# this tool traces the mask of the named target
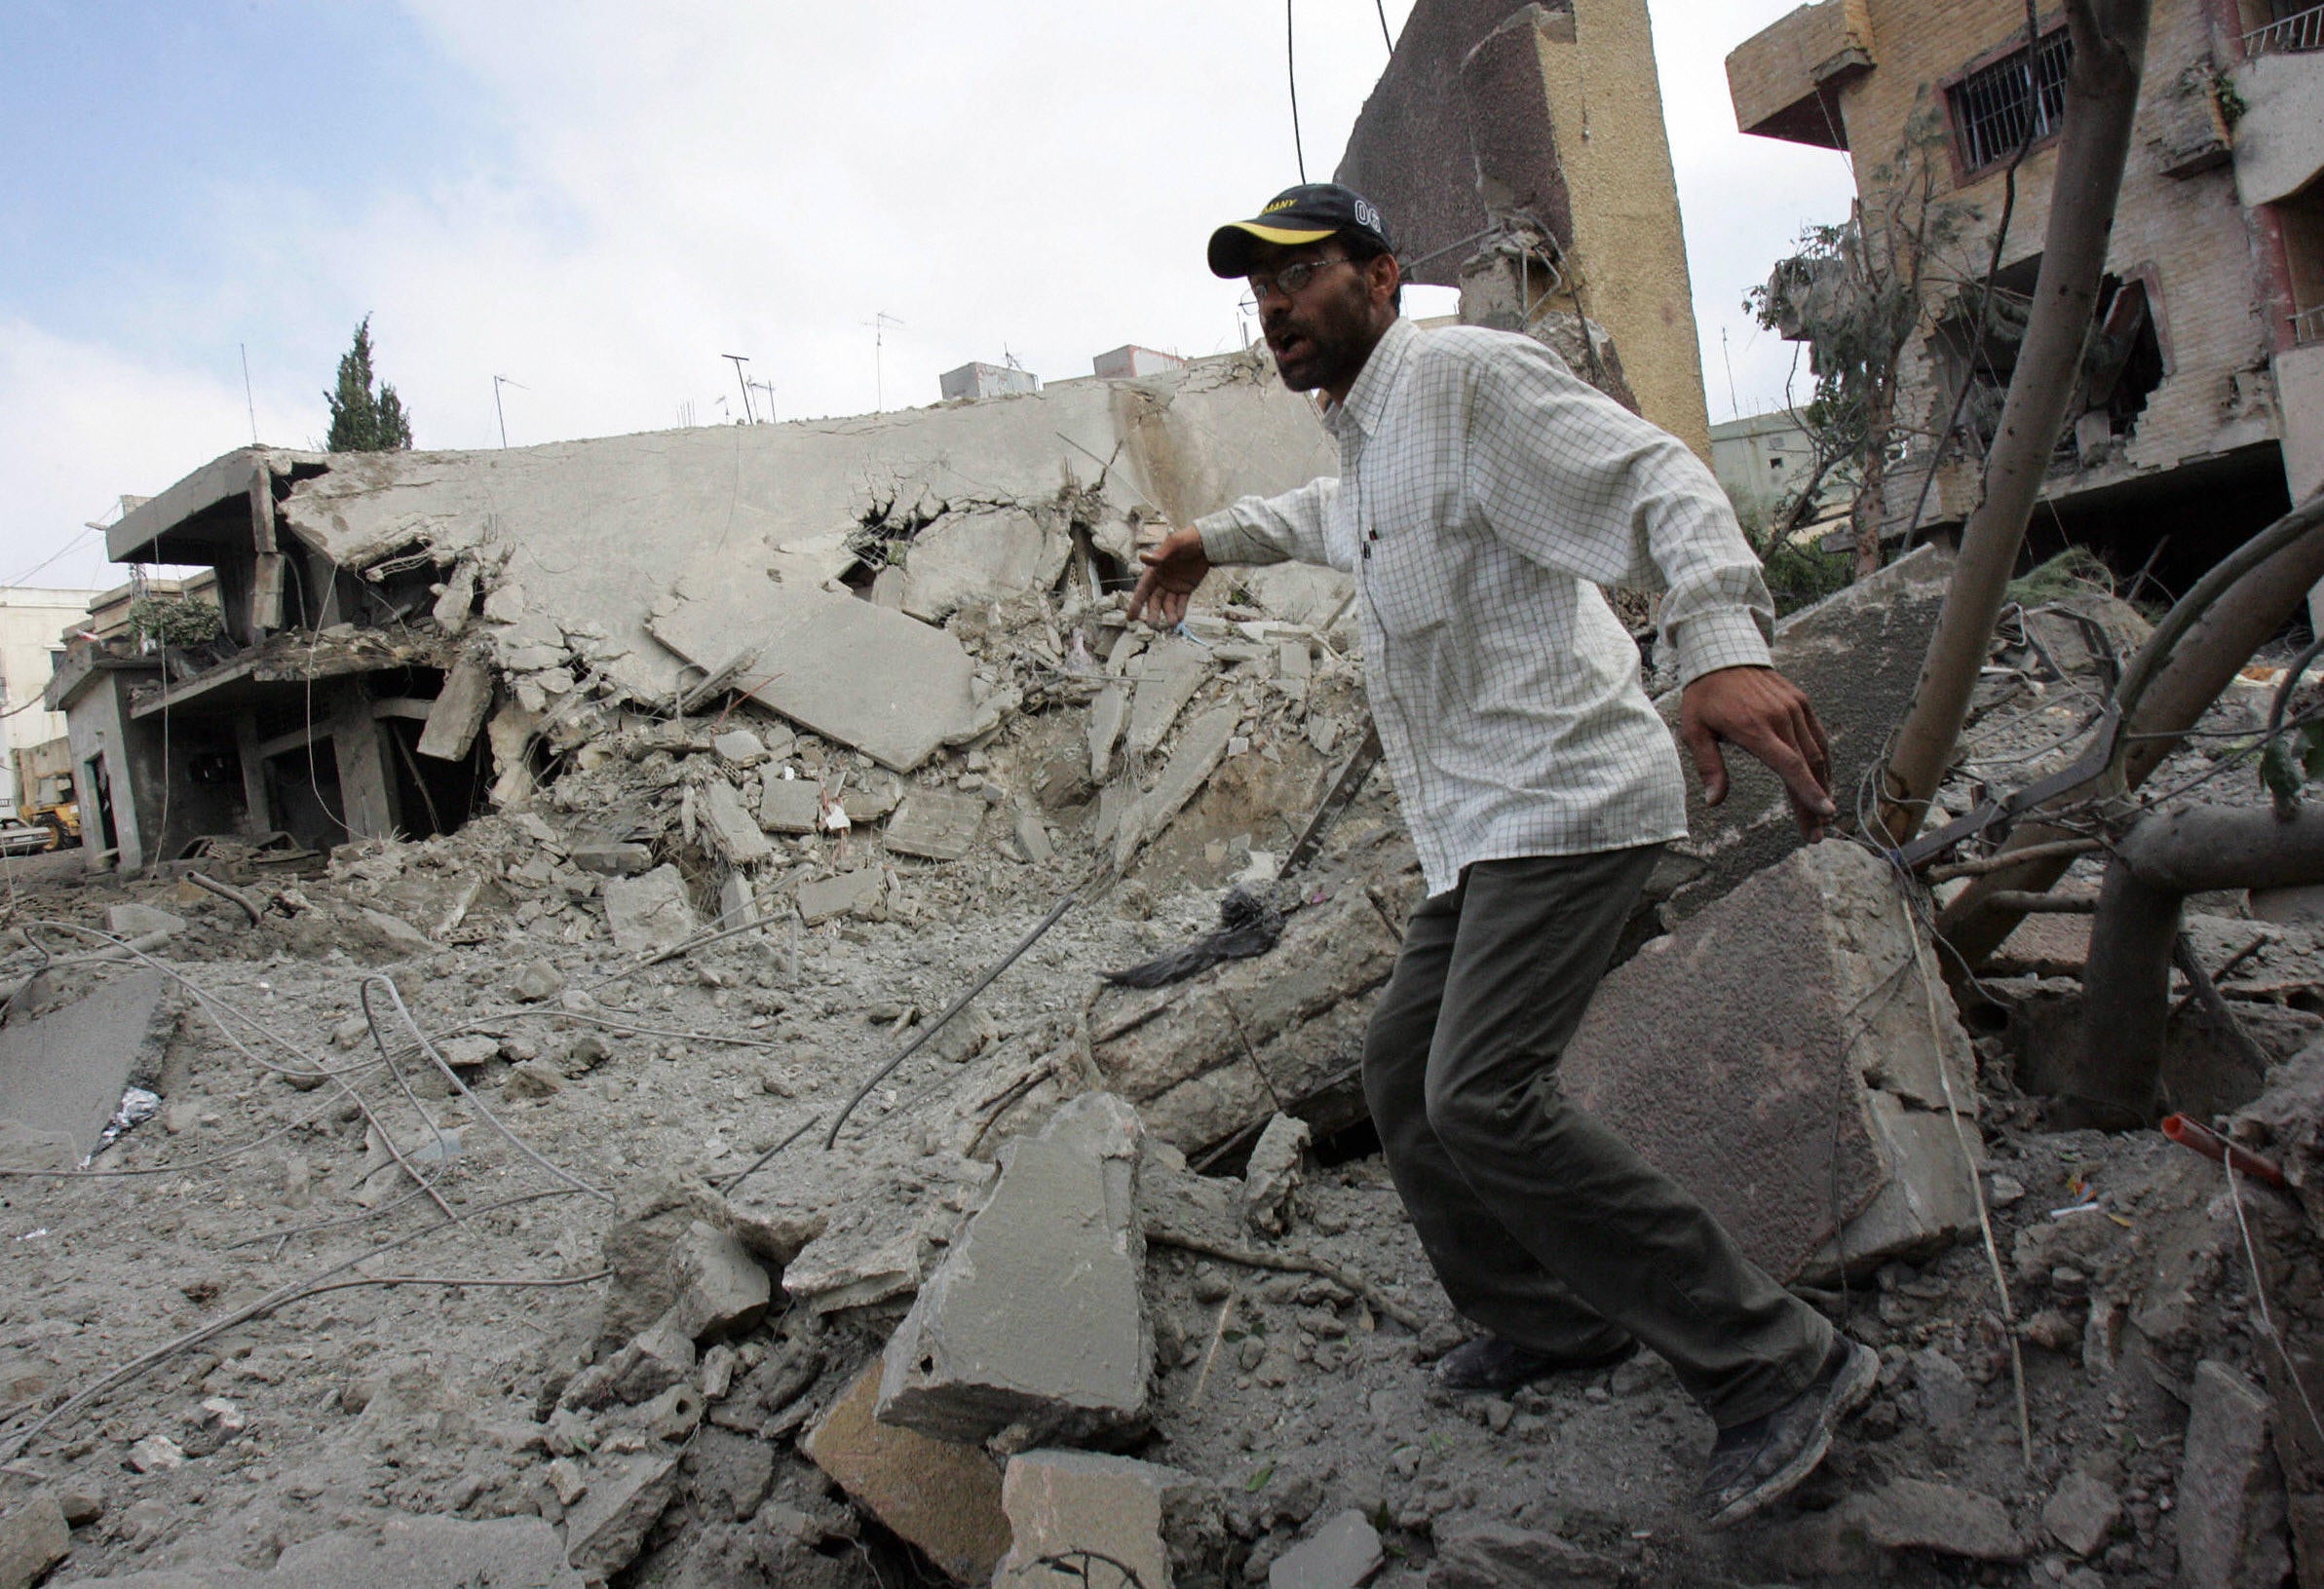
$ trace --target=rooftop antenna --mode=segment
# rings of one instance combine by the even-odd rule
[[[776,390],[775,384],[769,381],[751,381],[746,384],[746,390],[754,390],[762,394],[769,406],[768,423],[773,423],[775,419],[774,394]]]
[[[501,389],[504,385],[516,387],[519,391],[531,389],[505,376],[496,374],[492,377],[494,397],[502,449],[506,449],[508,445],[504,413],[501,400]]]
[[[1731,404],[1731,418],[1740,418],[1739,401],[1736,396],[1730,353],[1728,328],[1724,324],[1721,328],[1722,353],[1730,387]]]
[[[884,412],[884,366],[883,362],[884,331],[890,325],[901,326],[907,323],[884,311],[879,311],[872,322],[860,322],[875,329],[875,411]]]
[[[239,345],[246,387],[246,402],[248,413],[253,446],[257,445],[260,440],[254,413],[254,399],[252,393],[247,351],[247,342]]]
[[[749,384],[743,372],[743,365],[749,361],[746,356],[727,354],[720,356],[734,363],[745,407],[746,423],[756,423],[749,397]]]

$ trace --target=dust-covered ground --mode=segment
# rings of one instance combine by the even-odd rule
[[[1088,893],[953,1026],[870,1090],[827,1153],[822,1136],[873,1072],[1104,864],[1078,713],[1034,713],[920,779],[1036,821],[1044,846],[1002,818],[953,862],[888,852],[876,822],[779,839],[770,871],[798,883],[877,866],[876,898],[813,926],[791,913],[654,964],[608,936],[603,879],[571,856],[611,822],[687,874],[705,919],[718,882],[688,793],[725,776],[709,724],[643,724],[547,783],[534,813],[487,816],[428,845],[362,844],[303,862],[219,855],[260,918],[181,879],[92,883],[53,860],[11,870],[13,1025],[154,965],[170,982],[162,1040],[138,1077],[162,1102],[82,1172],[0,1156],[0,1515],[53,1496],[75,1525],[56,1584],[179,1567],[220,1584],[322,1534],[373,1532],[396,1516],[534,1517],[606,1541],[590,1573],[625,1585],[941,1583],[944,1573],[799,1455],[796,1442],[877,1351],[989,1180],[998,1149],[1088,1080],[1084,1017],[1096,977],[1209,929],[1224,884],[1284,849],[1343,756],[1352,679],[1328,659],[1297,693],[1246,678],[1242,741],[1128,878]],[[1490,1525],[1572,1547],[1497,1582],[2178,1584],[2190,1406],[2207,1373],[2274,1388],[2273,1432],[2235,1482],[2275,1507],[2324,1441],[2271,1343],[2305,1357],[2324,1311],[2312,1229],[2300,1204],[2154,1135],[2050,1131],[2022,1082],[2073,980],[2033,970],[1998,984],[1978,1039],[1991,1233],[1808,1296],[1885,1359],[1880,1390],[1791,1500],[1729,1534],[1703,1534],[1687,1508],[1712,1430],[1655,1356],[1497,1397],[1449,1397],[1426,1366],[1461,1336],[1362,1126],[1324,1140],[1280,1237],[1238,1227],[1232,1153],[1200,1177],[1164,1150],[1147,1174],[1147,1299],[1159,1358],[1150,1420],[1114,1447],[1215,1484],[1219,1528],[1178,1581],[1251,1583],[1325,1519],[1355,1509],[1381,1532],[1384,1584],[1472,1583],[1438,1561],[1443,1541]],[[642,1372],[607,1235],[673,1185],[723,1190],[744,1241],[799,1257],[766,1309],[631,1396],[606,1380]],[[2278,1154],[2320,1085],[2306,931],[2243,922],[2217,900],[2207,930],[2269,940],[2242,962],[2275,1067],[2250,1141]],[[1390,796],[1371,787],[1326,851],[1312,890],[1416,888]],[[111,906],[160,907],[186,925],[135,964],[77,964]],[[641,1464],[675,1458],[674,1478],[609,1523],[598,1503]],[[1187,1251],[1175,1230],[1318,1264],[1282,1273]],[[885,778],[846,751],[801,740],[788,758],[802,776]],[[1992,716],[1975,751],[1997,759],[2041,745],[2037,723]]]

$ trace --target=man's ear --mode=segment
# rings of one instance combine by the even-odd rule
[[[1366,263],[1368,296],[1375,307],[1385,306],[1391,301],[1400,284],[1400,268],[1394,255],[1385,253],[1376,256]]]

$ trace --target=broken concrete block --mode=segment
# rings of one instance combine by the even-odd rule
[[[626,954],[653,953],[673,947],[697,934],[699,926],[681,874],[673,864],[666,863],[637,877],[609,879],[603,889],[606,917],[617,948]]]
[[[14,1022],[0,1031],[0,1119],[14,1119],[36,1141],[66,1133],[83,1158],[93,1153],[133,1076],[157,1071],[170,1024],[164,1017],[166,983],[160,971],[140,970],[106,981],[83,999],[27,1021]]]
[[[769,776],[763,780],[758,817],[761,827],[767,831],[785,834],[808,834],[817,830],[820,817],[820,784],[812,778],[785,778]]]
[[[1029,812],[1019,812],[1013,819],[1010,836],[1010,850],[1018,860],[1037,865],[1046,863],[1054,855],[1054,848],[1046,826],[1039,816]]]
[[[1532,1532],[1500,1522],[1447,1526],[1436,1532],[1437,1555],[1427,1579],[1428,1589],[1531,1589],[1554,1585],[1564,1589],[1616,1589],[1630,1579],[1620,1564],[1553,1534]]]
[[[1347,1509],[1331,1518],[1316,1532],[1278,1558],[1270,1567],[1269,1589],[1359,1589],[1381,1566],[1385,1557],[1378,1532],[1360,1511]]]
[[[938,623],[962,607],[981,605],[1026,591],[1053,586],[1071,549],[1064,536],[1050,534],[1030,512],[1018,508],[974,509],[946,513],[922,528],[911,541],[904,557],[902,610],[926,623]]]
[[[2199,1361],[2191,1381],[2188,1421],[2176,1507],[2180,1580],[2189,1589],[2271,1589],[2290,1571],[2285,1493],[2269,1435],[2271,1401],[2237,1371],[2213,1359]]]
[[[519,973],[513,990],[518,1001],[526,1003],[539,1003],[554,997],[564,987],[564,977],[557,967],[549,962],[536,960],[527,964]]]
[[[1172,634],[1155,643],[1133,665],[1128,676],[1135,681],[1129,707],[1125,750],[1133,758],[1149,757],[1157,751],[1181,712],[1210,674],[1210,655],[1191,641]]]
[[[897,779],[885,775],[881,775],[862,783],[845,788],[840,800],[841,808],[852,825],[865,826],[876,822],[892,813],[902,800],[903,790]]]
[[[737,1237],[697,1220],[690,1225],[676,1254],[681,1286],[674,1305],[676,1325],[699,1343],[749,1331],[765,1314],[772,1297],[771,1277]]]
[[[981,798],[915,787],[884,830],[887,847],[895,852],[939,860],[961,859],[975,843],[989,804]]]
[[[1002,1474],[997,1464],[979,1449],[939,1440],[875,1420],[882,1368],[874,1361],[853,1382],[798,1444],[802,1453],[886,1527],[923,1550],[940,1569],[967,1583],[986,1583],[1010,1544],[1010,1527],[1002,1505]]]
[[[1088,724],[1088,761],[1090,782],[1102,785],[1113,776],[1114,752],[1127,719],[1129,693],[1124,684],[1115,681],[1104,686],[1091,703]]]
[[[1978,1561],[2010,1562],[2022,1560],[2028,1550],[2001,1504],[1990,1496],[1959,1487],[1900,1477],[1874,1492],[1849,1498],[1843,1506],[1844,1521],[1860,1529],[1870,1541],[1884,1550],[1923,1550]]]
[[[173,935],[183,931],[187,925],[183,918],[156,907],[140,903],[125,903],[108,906],[106,913],[107,931],[119,938],[133,939],[153,934]]]
[[[1187,1473],[1129,1458],[1060,1450],[1036,1450],[1010,1458],[1003,1485],[1003,1503],[1011,1532],[1011,1545],[993,1579],[994,1589],[1050,1589],[1060,1576],[1078,1579],[1082,1567],[1093,1568],[1089,1581],[1121,1582],[1123,1569],[1147,1589],[1170,1589],[1172,1578],[1162,1530],[1165,1495],[1193,1482]]]
[[[1186,729],[1160,778],[1123,817],[1113,840],[1116,866],[1125,868],[1138,847],[1161,833],[1181,809],[1200,788],[1224,758],[1240,715],[1238,706],[1217,707],[1195,719]]]
[[[646,844],[625,841],[590,840],[575,844],[570,855],[573,864],[584,871],[606,877],[629,877],[644,872],[652,865],[652,851]]]
[[[716,735],[712,740],[712,749],[723,762],[740,770],[754,767],[768,759],[768,750],[757,735],[746,729],[735,729]]]
[[[1842,1247],[1851,1265],[1941,1246],[1976,1224],[1966,1166],[1944,1105],[1946,1077],[1963,1111],[1975,1109],[1973,1057],[1926,941],[1891,875],[1882,861],[1857,847],[1833,844],[1800,850],[1655,941],[1604,980],[1560,1065],[1565,1092],[1704,1202],[1754,1261],[1782,1282],[1829,1271],[1836,1218],[1848,1231]],[[1963,1117],[1962,1133],[1976,1153],[1975,1121]]]
[[[588,1493],[564,1521],[568,1562],[575,1570],[598,1578],[609,1578],[633,1562],[647,1533],[675,1494],[679,1455],[650,1451],[626,1457],[596,1457],[591,1460]]]
[[[1142,1127],[1136,1110],[1116,1095],[1092,1092],[1066,1102],[1037,1136],[1009,1144],[993,1192],[970,1221],[888,1343],[879,1405],[881,1419],[947,1439],[983,1442],[1010,1425],[1021,1425],[1034,1438],[1083,1439],[1140,1421],[1146,1414],[1154,1342],[1141,1296],[1144,1239],[1136,1210],[1136,1177]]]
[[[494,674],[490,662],[476,651],[463,653],[446,672],[439,693],[431,705],[415,748],[418,755],[454,762],[467,759],[493,701]]]
[[[773,855],[773,850],[758,824],[744,809],[739,791],[721,778],[713,778],[704,785],[700,809],[713,850],[732,866],[743,867],[765,861]]]
[[[70,1552],[72,1544],[70,1528],[57,1498],[45,1492],[34,1494],[0,1521],[0,1589],[28,1589]]]
[[[972,663],[954,636],[905,615],[847,596],[760,580],[690,580],[681,585],[672,610],[650,619],[651,632],[686,660],[714,669],[746,646],[756,653],[750,696],[761,704],[818,734],[861,751],[896,773],[912,772],[942,744],[973,733],[980,714],[972,691]]]
[[[794,897],[805,925],[813,926],[844,914],[865,915],[877,908],[883,895],[884,876],[878,867],[867,867],[800,885]]]
[[[1305,1180],[1304,1159],[1313,1132],[1305,1122],[1279,1113],[1270,1118],[1249,1157],[1239,1196],[1239,1206],[1245,1226],[1260,1234],[1278,1235],[1286,1230],[1293,1215],[1296,1193]]]
[[[2053,1539],[2077,1556],[2088,1557],[2105,1548],[2121,1514],[2121,1500],[2114,1487],[2081,1467],[2068,1474],[2044,1505],[2041,1514],[2043,1526]]]
[[[718,894],[718,914],[714,926],[720,928],[730,928],[750,925],[760,919],[755,893],[749,877],[742,871],[728,872],[720,883]]]
[[[1104,987],[1088,1010],[1093,1059],[1108,1086],[1133,1100],[1153,1134],[1188,1153],[1198,1153],[1270,1116],[1277,1095],[1288,1103],[1306,1099],[1357,1064],[1371,1003],[1392,970],[1400,943],[1363,892],[1350,888],[1327,902],[1293,915],[1276,949],[1255,959],[1230,962],[1178,984],[1154,990]],[[1360,1117],[1360,1104],[1351,1097],[1343,1124]]]
[[[1772,649],[1773,665],[1802,688],[1813,703],[1830,738],[1832,787],[1852,792],[1883,754],[1887,735],[1908,706],[1953,570],[1950,552],[1930,545],[1777,624]],[[1729,754],[1730,791],[1718,807],[1705,806],[1697,779],[1687,778],[1688,837],[1672,843],[1649,891],[1674,922],[1693,914],[1803,845],[1781,779],[1748,756]],[[1673,690],[1656,700],[1675,736],[1681,696]]]

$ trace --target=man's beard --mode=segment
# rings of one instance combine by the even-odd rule
[[[1267,341],[1285,386],[1294,391],[1312,391],[1334,386],[1360,369],[1370,348],[1358,318],[1332,304],[1301,317],[1285,316],[1267,331]]]

